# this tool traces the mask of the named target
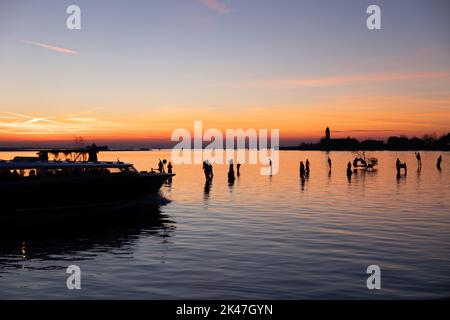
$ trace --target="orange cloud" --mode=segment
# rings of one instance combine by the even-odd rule
[[[281,89],[302,88],[325,87],[344,86],[348,85],[378,83],[391,82],[395,81],[428,79],[447,78],[450,76],[450,71],[436,72],[430,71],[432,72],[417,72],[395,73],[380,73],[364,74],[346,75],[331,77],[326,77],[307,79],[291,79],[269,80],[265,80],[240,84],[239,87],[244,88],[258,88]]]
[[[26,43],[34,45],[49,50],[66,54],[77,55],[79,55],[79,52],[70,49],[58,47],[51,45],[43,43],[35,42],[31,41],[23,40],[24,43]]]
[[[209,8],[215,11],[222,13],[226,13],[230,11],[229,7],[225,4],[221,2],[218,0],[200,0],[201,4],[202,3]]]

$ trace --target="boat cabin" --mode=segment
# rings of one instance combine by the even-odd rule
[[[105,147],[98,147],[94,146],[81,149],[70,149],[42,150],[37,153],[37,157],[16,157],[12,160],[6,161],[0,159],[0,180],[31,179],[36,179],[52,177],[70,177],[93,176],[101,176],[117,174],[139,174],[132,164],[120,162],[121,161],[114,162],[98,161],[97,154],[100,150],[105,150]]]

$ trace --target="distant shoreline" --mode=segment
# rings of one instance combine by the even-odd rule
[[[450,151],[450,133],[437,138],[432,135],[426,135],[422,138],[401,136],[390,136],[387,141],[370,139],[361,141],[357,139],[349,137],[336,139],[331,137],[331,130],[327,127],[325,131],[325,137],[321,139],[318,143],[300,143],[296,145],[284,146],[279,146],[279,141],[276,142],[274,148],[283,151],[353,151],[351,152],[365,151]],[[107,145],[101,146],[103,152],[107,151],[118,152],[127,152],[165,150],[171,150],[175,145],[157,145],[157,147],[150,147],[143,144],[135,144],[137,145],[128,144],[128,147],[120,148],[117,144],[110,142],[116,147],[110,148]],[[0,152],[32,152],[62,150],[68,149],[91,148],[88,146],[61,146],[57,147],[53,146],[42,147],[26,147],[22,145],[17,147],[5,146],[0,148]],[[249,150],[248,146],[260,146],[257,142],[252,144],[250,140],[244,142],[245,149]],[[203,143],[199,145],[202,149],[193,148],[189,150],[205,150],[206,144]],[[233,140],[232,146],[237,150],[236,145]],[[94,144],[92,146],[99,147]]]

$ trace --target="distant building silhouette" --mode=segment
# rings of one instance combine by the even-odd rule
[[[325,137],[322,138],[319,143],[303,143],[296,146],[284,147],[280,147],[280,150],[321,150],[325,151],[338,150],[352,151],[365,150],[377,151],[382,150],[413,150],[417,151],[422,150],[439,150],[446,151],[450,150],[450,133],[439,138],[439,139],[432,135],[425,135],[422,139],[417,137],[409,138],[405,136],[396,137],[396,136],[389,137],[386,144],[385,141],[368,139],[361,142],[354,138],[349,137],[342,139],[331,139],[331,130],[328,126],[325,130]]]
[[[358,149],[359,145],[359,141],[355,139],[349,137],[342,139],[331,139],[331,131],[329,127],[327,127],[325,131],[325,138],[321,139],[320,143],[319,148],[323,150],[354,150]]]

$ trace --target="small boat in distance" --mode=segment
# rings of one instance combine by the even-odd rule
[[[38,157],[17,157],[8,161],[0,160],[0,218],[13,214],[14,216],[33,215],[42,212],[61,215],[73,211],[82,214],[84,209],[105,209],[109,210],[126,206],[135,203],[149,195],[158,193],[161,187],[173,174],[152,171],[148,172],[138,172],[132,164],[119,161],[98,161],[97,155],[99,151],[109,150],[105,147],[98,147],[93,145],[87,148],[42,150],[38,152]],[[50,155],[54,159],[49,159]]]

